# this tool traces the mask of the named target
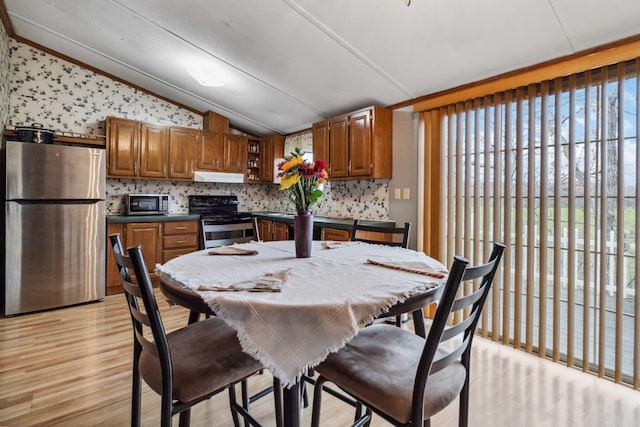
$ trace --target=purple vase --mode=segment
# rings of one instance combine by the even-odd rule
[[[313,215],[308,211],[296,214],[294,217],[294,237],[296,253],[296,258],[307,258],[311,256],[311,250],[313,238]]]

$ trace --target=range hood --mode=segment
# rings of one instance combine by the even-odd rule
[[[245,174],[238,173],[214,172],[194,171],[194,182],[206,182],[229,183],[244,183]]]

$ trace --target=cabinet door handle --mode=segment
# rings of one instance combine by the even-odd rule
[[[184,226],[176,226],[175,229],[178,230],[184,230],[188,227]]]

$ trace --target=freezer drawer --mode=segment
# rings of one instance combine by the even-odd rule
[[[64,306],[105,298],[105,228],[104,201],[87,204],[24,204],[11,201],[5,203],[6,226],[5,231],[5,274],[4,293],[5,301],[4,314],[8,315]]]

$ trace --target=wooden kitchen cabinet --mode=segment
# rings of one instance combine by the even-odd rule
[[[343,178],[349,177],[349,116],[341,116],[330,120],[329,141],[329,161],[330,179]]]
[[[106,131],[107,137],[106,141],[107,159],[107,176],[116,177],[136,177],[138,173],[140,130],[139,123],[132,120],[110,117],[106,118]]]
[[[106,255],[106,277],[105,281],[106,289],[106,296],[123,292],[117,265],[114,256],[112,248],[108,236],[116,233],[120,234],[120,238],[123,245],[125,244],[124,238],[125,232],[124,224],[120,223],[115,223],[111,224],[107,224]]]
[[[156,280],[155,269],[155,265],[162,262],[162,223],[127,223],[125,226],[125,235],[124,244],[125,248],[137,245],[141,245],[143,254],[147,268],[152,280]]]
[[[164,126],[155,125],[144,123],[140,123],[140,154],[139,163],[140,165],[139,176],[151,178],[167,178],[168,149],[168,129]]]
[[[284,222],[275,221],[263,219],[258,219],[258,228],[261,241],[272,241],[287,240],[289,239],[288,224]]]
[[[154,266],[158,263],[164,263],[176,257],[199,249],[199,221],[191,220],[189,221],[174,221],[143,223],[113,223],[107,224],[107,236],[119,232],[123,248],[141,244],[147,268],[153,281],[157,283]],[[110,243],[107,238],[106,275],[106,294],[111,295],[123,292],[118,271]]]
[[[232,172],[245,173],[247,162],[247,145],[248,137],[243,135],[225,134],[224,137],[224,157],[223,170],[226,172]]]
[[[326,227],[321,229],[321,240],[326,241],[324,240],[333,241],[351,241],[351,230],[338,229]]]
[[[330,120],[324,120],[320,122],[314,123],[312,128],[313,152],[314,160],[321,160],[329,164],[330,159],[329,154],[329,136]]]
[[[260,144],[261,148],[260,167],[260,182],[267,183],[273,183],[275,178],[275,166],[274,162],[275,158],[279,158],[283,157],[284,147],[284,136],[280,135],[275,135],[262,139]]]
[[[224,146],[224,138],[222,133],[202,132],[196,144],[196,169],[207,171],[223,171]]]
[[[196,148],[196,169],[205,171],[224,172],[245,173],[247,164],[247,137],[242,135],[226,134],[216,133],[203,131],[193,143]]]
[[[107,135],[107,176],[111,177],[146,178],[162,179],[168,177],[167,170],[169,133],[165,126],[154,125],[121,118],[108,117],[106,121]]]
[[[319,122],[313,125],[314,157],[322,160],[321,156],[328,158],[330,179],[387,178],[392,178],[392,111],[375,105],[367,108],[333,118],[328,121],[328,130],[326,129],[327,121]]]
[[[195,160],[195,152],[197,143],[200,135],[200,131],[196,129],[177,127],[170,127],[169,132],[168,169],[168,177],[172,179],[176,179],[193,180],[193,164]]]
[[[175,221],[163,223],[163,235],[162,264],[170,260],[181,255],[195,251],[199,249],[199,232],[198,221]]]

